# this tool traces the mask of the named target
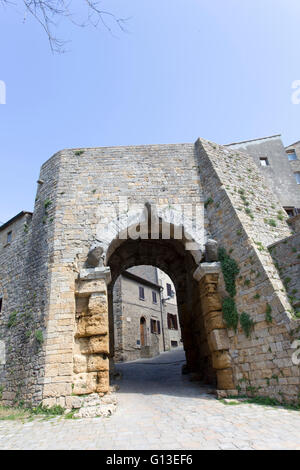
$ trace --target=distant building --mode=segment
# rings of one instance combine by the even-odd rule
[[[134,360],[143,357],[150,357],[155,356],[162,352],[180,346],[181,333],[178,316],[175,288],[170,278],[163,271],[151,266],[137,266],[121,273],[115,284],[113,297],[115,357],[117,362]]]
[[[291,216],[297,215],[300,211],[300,141],[285,148],[282,142],[280,135],[276,135],[242,142],[229,144],[228,147],[242,151],[253,157],[255,162],[260,169],[267,182],[279,199],[286,212]]]

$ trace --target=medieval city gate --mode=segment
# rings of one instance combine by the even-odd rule
[[[109,326],[111,319],[112,285],[122,270],[140,264],[149,264],[159,267],[170,276],[176,287],[180,320],[188,369],[202,374],[203,380],[215,383],[220,395],[251,391],[289,401],[298,400],[300,378],[299,369],[292,361],[292,334],[299,328],[299,321],[294,316],[286,290],[267,246],[290,242],[292,233],[285,217],[276,217],[284,210],[268,185],[262,183],[262,177],[252,157],[246,154],[199,139],[195,144],[154,145],[146,146],[63,150],[46,162],[41,170],[35,208],[32,217],[21,218],[9,229],[15,231],[14,243],[1,254],[0,290],[3,294],[3,314],[0,318],[1,351],[0,380],[5,405],[21,401],[71,407],[75,396],[96,392],[102,394],[109,390],[109,369],[113,354],[113,336]],[[160,229],[157,237],[124,237],[124,231],[140,226],[149,214],[149,208],[153,208],[156,221],[171,226],[171,236],[165,239]],[[222,248],[238,265],[239,275],[235,280],[234,289],[228,292],[215,247]],[[222,304],[228,297],[238,320],[236,325],[223,323]],[[181,220],[179,206],[194,207],[196,211]],[[174,234],[178,226],[183,226],[187,238],[177,238]],[[265,223],[266,215],[276,221],[276,230]],[[247,320],[248,330],[240,319]]]

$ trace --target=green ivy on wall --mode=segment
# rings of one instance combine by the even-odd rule
[[[227,327],[233,329],[236,333],[239,321],[242,328],[246,336],[249,337],[254,326],[254,322],[246,312],[244,312],[239,316],[234,298],[236,294],[236,278],[240,271],[237,263],[227,252],[225,248],[219,248],[218,252],[218,256],[221,266],[227,293],[230,295],[224,299],[222,305],[223,317]]]

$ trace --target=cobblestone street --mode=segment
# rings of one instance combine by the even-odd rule
[[[123,374],[118,395],[118,410],[111,418],[100,418],[73,420],[58,418],[47,420],[36,419],[29,422],[0,421],[0,449],[173,449],[300,449],[300,412],[246,404],[227,406],[217,400],[210,392],[209,388],[200,387],[197,383],[190,382],[187,376],[181,376],[181,369],[184,357],[183,351],[177,350],[150,360],[142,360],[117,366]]]

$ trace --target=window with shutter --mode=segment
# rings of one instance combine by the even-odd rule
[[[178,326],[177,315],[175,315],[168,313],[167,316],[168,329],[174,330],[178,330]]]
[[[172,288],[171,284],[167,283],[166,285],[167,289],[167,294],[170,298],[172,295]]]
[[[141,300],[145,300],[144,288],[140,286],[139,287],[139,299]]]

